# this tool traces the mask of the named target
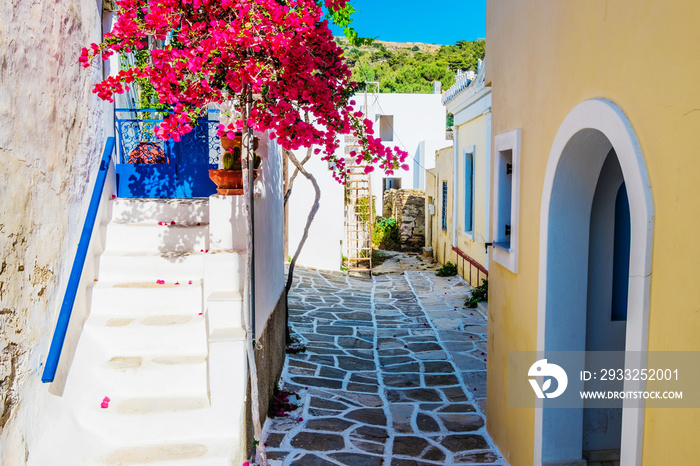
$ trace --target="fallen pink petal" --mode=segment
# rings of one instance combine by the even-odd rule
[[[109,406],[108,402],[105,402],[103,401],[100,406],[101,406],[102,409],[107,409]]]

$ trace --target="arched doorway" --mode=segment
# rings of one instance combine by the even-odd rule
[[[538,307],[538,351],[626,350],[630,356],[647,348],[649,295],[653,222],[653,201],[643,156],[631,125],[619,108],[609,101],[596,99],[581,103],[566,117],[557,134],[549,158],[545,178],[541,208]],[[619,445],[622,465],[640,465],[644,409],[619,409],[617,422],[614,413],[599,414],[612,417],[608,421],[620,424],[605,438],[584,437],[592,419],[584,419],[584,406],[567,409],[537,409],[535,417],[535,465],[584,464],[583,455],[584,448]],[[591,309],[601,309],[593,301],[602,294],[611,299],[604,331],[614,335],[604,341],[615,341],[611,348],[591,337],[590,328],[602,329],[600,316],[592,314]],[[615,226],[620,231],[626,219],[629,232],[615,244]],[[640,382],[625,382],[624,390],[641,390]],[[612,317],[613,307],[617,308],[617,320]],[[618,304],[612,305],[614,294]],[[626,307],[626,314],[619,310]]]

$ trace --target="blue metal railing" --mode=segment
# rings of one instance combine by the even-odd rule
[[[220,122],[218,117],[220,110],[208,110],[206,117],[200,118],[193,130],[182,137],[181,141],[163,140],[155,136],[155,126],[163,121],[163,116],[170,111],[164,109],[115,108],[115,122],[118,139],[118,163],[126,163],[128,156],[140,142],[154,142],[162,148],[169,163],[185,164],[190,163],[218,164],[219,155],[222,151],[219,138],[215,135]]]
[[[79,285],[100,203],[108,171],[115,145],[115,137],[109,137],[106,142],[95,183],[82,232],[80,238],[58,319],[42,376],[42,382],[53,382],[62,350]]]

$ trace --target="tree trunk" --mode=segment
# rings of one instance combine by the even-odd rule
[[[291,289],[293,278],[293,273],[296,261],[308,237],[309,229],[312,222],[320,206],[320,197],[321,193],[317,182],[314,176],[310,174],[296,158],[292,152],[288,152],[288,158],[294,165],[299,172],[306,178],[311,181],[315,191],[315,198],[306,223],[303,234],[295,253],[291,260],[288,273],[286,288],[287,295]],[[309,147],[306,160],[311,153],[312,148]],[[288,315],[287,317],[287,327],[288,325]]]

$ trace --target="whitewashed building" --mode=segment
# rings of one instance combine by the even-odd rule
[[[389,177],[378,169],[370,174],[372,194],[375,198],[376,216],[382,216],[382,197],[385,190],[393,188],[425,189],[425,169],[434,167],[436,150],[452,144],[446,137],[446,113],[441,101],[440,84],[436,83],[433,94],[407,94],[359,93],[354,98],[357,107],[363,110],[368,118],[374,122],[375,134],[389,147],[397,146],[410,154],[406,162],[411,168],[407,171],[399,170]],[[317,178],[321,193],[320,208],[310,228],[307,242],[298,259],[298,264],[332,270],[340,270],[345,235],[344,224],[344,188],[332,178],[328,168],[328,163],[320,161],[319,157],[313,157],[304,167]],[[308,180],[299,175],[295,181],[288,203],[288,255],[292,257],[303,234],[305,224],[314,199],[314,188]],[[345,153],[344,142],[341,138],[340,153]],[[306,151],[298,151],[297,158],[303,158]],[[289,177],[295,168],[289,164]]]

